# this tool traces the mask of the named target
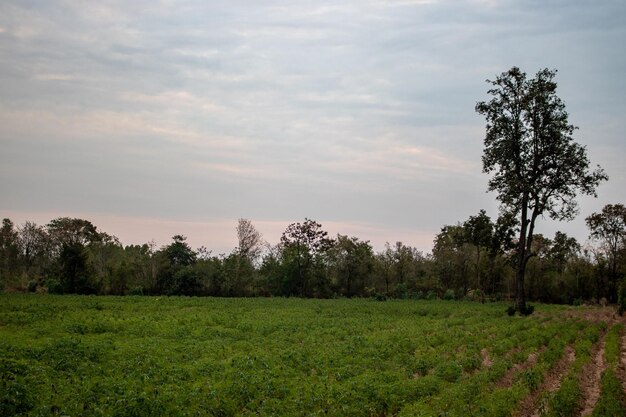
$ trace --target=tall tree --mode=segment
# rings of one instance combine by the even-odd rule
[[[350,297],[356,295],[364,294],[364,289],[367,285],[373,268],[374,259],[374,255],[372,247],[368,241],[362,241],[355,237],[350,237],[338,234],[335,245],[329,252],[337,287],[341,294]]]
[[[179,271],[195,263],[196,259],[196,254],[186,242],[186,237],[181,235],[176,235],[172,237],[173,241],[170,245],[164,247],[155,255],[160,261],[160,269],[157,275],[157,291],[164,294],[177,294],[179,288],[176,275]]]
[[[472,254],[467,250],[469,247],[465,245],[466,239],[464,226],[458,224],[456,225],[447,225],[442,228],[439,234],[436,235],[433,244],[433,257],[435,270],[442,286],[447,289],[454,289],[455,292],[465,294],[469,285],[468,265]]]
[[[19,254],[18,234],[11,219],[6,218],[2,220],[2,225],[0,228],[0,285],[5,284],[5,285],[9,282],[9,278],[14,279],[17,272],[18,252]]]
[[[101,240],[102,237],[95,227],[90,221],[77,218],[62,217],[52,220],[46,227],[56,251],[60,251],[63,245],[77,245],[85,246],[92,242]]]
[[[609,204],[604,207],[600,213],[594,213],[586,218],[587,225],[590,230],[590,238],[597,241],[601,242],[609,262],[610,275],[609,284],[610,289],[609,297],[612,301],[616,301],[616,287],[619,277],[617,264],[618,265],[619,254],[626,245],[626,207],[621,204]]]
[[[465,237],[466,241],[475,247],[476,253],[476,284],[481,293],[482,298],[483,287],[480,274],[480,260],[481,250],[488,247],[492,241],[493,229],[493,225],[490,217],[486,214],[485,210],[480,210],[476,216],[470,216],[468,220],[463,225],[465,232]]]
[[[258,258],[261,253],[263,245],[263,240],[262,235],[254,226],[250,220],[246,219],[240,218],[236,228],[238,240],[238,247],[237,251],[241,257],[253,262]]]
[[[552,246],[549,250],[548,255],[555,264],[556,271],[562,279],[568,261],[576,257],[581,252],[581,246],[574,237],[570,237],[565,233],[558,231],[556,231]]]
[[[394,261],[394,252],[389,242],[385,242],[385,249],[375,255],[375,268],[378,270],[376,275],[383,278],[384,282],[384,295],[390,295],[390,286],[392,282],[393,271]]]
[[[23,266],[27,275],[32,278],[39,278],[42,274],[44,268],[49,262],[49,248],[50,244],[49,237],[43,227],[27,220],[24,224],[18,227],[18,236],[20,251],[20,255],[22,259]]]
[[[578,194],[596,195],[596,188],[601,181],[609,179],[601,168],[591,171],[585,148],[572,140],[575,127],[569,123],[564,103],[556,94],[555,70],[544,69],[539,71],[533,79],[527,79],[526,74],[516,66],[498,76],[494,81],[487,80],[493,87],[487,91],[492,96],[491,100],[477,103],[476,111],[487,119],[484,153],[482,159],[484,172],[492,175],[489,184],[489,191],[496,191],[503,209],[515,214],[519,220],[519,235],[517,243],[516,280],[516,308],[521,314],[526,312],[524,278],[527,262],[533,256],[532,243],[536,219],[545,214],[556,220],[571,220],[577,214],[577,204],[575,199]]]
[[[291,288],[290,293],[294,290],[299,290],[298,293],[303,297],[311,295],[311,282],[313,278],[314,267],[319,265],[321,258],[333,245],[334,241],[328,237],[328,233],[322,229],[322,225],[315,221],[306,218],[303,223],[293,223],[288,226],[281,236],[281,243],[283,246],[283,254],[284,262],[288,262],[289,280],[293,285],[289,285]]]
[[[261,234],[254,226],[250,220],[246,219],[240,218],[236,227],[238,242],[238,246],[233,253],[224,259],[224,270],[226,278],[226,288],[229,295],[250,295],[252,290],[254,279],[256,275],[255,265],[260,256],[264,242]]]

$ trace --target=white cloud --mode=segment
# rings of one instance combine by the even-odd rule
[[[187,91],[181,90],[177,91],[168,91],[157,94],[146,94],[134,92],[123,93],[121,97],[125,100],[137,102],[144,104],[176,109],[179,111],[189,111],[205,113],[223,112],[227,110],[225,107],[205,98],[197,96]]]
[[[36,74],[34,78],[37,80],[42,81],[67,81],[74,80],[75,78],[76,77],[70,74],[47,73],[46,73],[41,73],[43,74]]]
[[[145,212],[156,218],[226,218],[242,206],[249,218],[286,218],[302,214],[344,224],[369,224],[401,234],[403,230],[438,230],[442,217],[451,222],[474,212],[485,200],[486,177],[481,174],[480,159],[485,125],[473,110],[476,101],[486,98],[485,80],[517,64],[531,73],[544,66],[559,67],[558,84],[567,97],[573,123],[580,125],[593,162],[611,167],[611,190],[624,189],[625,169],[608,156],[624,154],[624,85],[621,81],[625,60],[617,41],[625,36],[624,8],[616,4],[467,1],[371,1],[295,3],[280,2],[201,2],[103,1],[95,5],[71,1],[31,3],[10,0],[0,3],[0,78],[3,88],[0,98],[0,160],[3,176],[0,193],[10,198],[2,202],[26,210],[36,207],[70,207],[85,200],[79,184],[101,184],[90,196],[96,206],[133,206],[134,214]],[[46,186],[39,186],[42,171],[49,170]],[[28,168],[36,160],[44,169]],[[116,177],[107,189],[106,176]]]

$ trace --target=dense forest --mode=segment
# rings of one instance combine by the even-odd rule
[[[116,237],[101,231],[87,219],[57,218],[42,226],[28,221],[18,226],[4,218],[0,232],[0,287],[5,291],[124,295],[170,295],[244,297],[252,296],[343,297],[474,299],[484,301],[510,299],[515,293],[516,221],[509,215],[493,220],[482,210],[464,221],[443,227],[435,237],[432,253],[426,254],[402,243],[386,244],[382,251],[376,252],[368,241],[340,234],[331,238],[318,222],[308,219],[287,226],[277,245],[268,245],[249,219],[240,219],[233,231],[237,236],[239,245],[228,254],[214,254],[205,248],[192,249],[183,235],[174,236],[170,244],[160,247],[150,244],[124,246]],[[626,207],[616,203],[586,218],[591,243],[585,245],[559,231],[553,238],[535,234],[526,277],[526,294],[529,300],[554,303],[616,302],[626,267]]]

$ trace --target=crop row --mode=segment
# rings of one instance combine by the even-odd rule
[[[620,335],[623,331],[623,325],[614,325],[607,334],[606,338],[605,357],[607,364],[607,369],[603,372],[601,380],[601,390],[600,397],[594,409],[592,417],[622,417],[626,415],[626,393],[617,375],[620,357]]]
[[[587,322],[562,315],[569,307],[538,306],[537,314],[527,318],[506,316],[505,305],[438,301],[307,300],[297,299],[240,299],[128,297],[89,297],[0,295],[0,350],[3,391],[3,414],[54,415],[117,415],[121,416],[178,415],[279,415],[310,416],[323,414],[349,416],[391,415],[509,415],[517,403],[540,384],[544,376],[562,356],[566,346],[600,330]],[[513,383],[503,385],[501,380],[513,371]],[[523,366],[532,354],[537,360],[530,366]]]

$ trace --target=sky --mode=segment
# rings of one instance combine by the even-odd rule
[[[8,217],[18,225],[29,219],[41,225],[61,216],[85,218],[126,244],[145,243],[167,244],[174,234],[184,234],[193,248],[204,246],[217,253],[229,253],[236,245],[236,219],[249,218],[268,242],[276,244],[288,224],[312,218],[331,234],[341,233],[369,240],[377,251],[387,242],[401,241],[427,253],[442,226],[463,221],[483,208],[494,218],[499,214],[495,193],[486,193],[489,176],[481,171],[485,121],[474,109],[477,102],[488,99],[486,81],[516,65],[532,77],[541,68],[557,69],[558,93],[576,126],[575,140],[586,147],[592,166],[599,164],[611,178],[598,188],[598,198],[580,197],[580,214],[573,222],[559,223],[541,219],[536,230],[551,238],[558,229],[585,243],[588,235],[584,218],[609,203],[626,203],[626,1],[509,0],[195,1],[109,1],[3,0],[0,4],[0,217]]]

